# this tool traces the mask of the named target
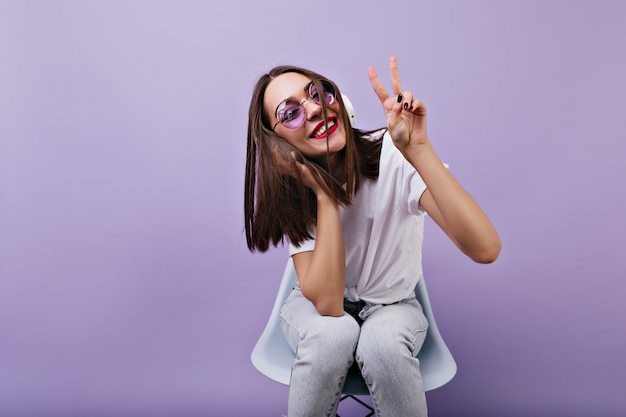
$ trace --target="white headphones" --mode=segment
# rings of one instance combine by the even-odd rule
[[[354,126],[356,118],[355,112],[352,103],[346,95],[342,93],[342,99],[344,103],[344,105],[348,113],[351,125],[352,126]]]

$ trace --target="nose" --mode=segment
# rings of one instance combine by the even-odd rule
[[[305,111],[308,120],[314,120],[322,114],[322,106],[309,97],[309,98],[305,99],[301,104]]]

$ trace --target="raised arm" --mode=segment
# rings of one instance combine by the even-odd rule
[[[345,250],[339,208],[337,204],[323,192],[308,169],[303,165],[298,163],[301,173],[306,185],[313,189],[317,197],[317,223],[315,247],[313,251],[304,252],[293,255],[293,260],[303,295],[312,302],[321,315],[334,316],[338,317],[343,315],[343,301],[345,282]]]
[[[390,71],[393,96],[389,95],[373,68],[367,69],[372,86],[380,101],[386,114],[387,126],[394,143],[407,160],[418,172],[428,187],[419,203],[424,209],[460,249],[464,253],[476,262],[487,263],[495,261],[499,254],[501,247],[499,236],[487,216],[475,201],[445,167],[440,160],[428,138],[426,128],[426,107],[419,99],[415,98],[410,90],[402,90],[396,57],[391,57],[390,62]]]

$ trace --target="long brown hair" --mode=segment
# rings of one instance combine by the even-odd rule
[[[249,108],[244,202],[246,239],[249,250],[267,251],[270,245],[277,246],[287,236],[296,246],[311,236],[310,232],[316,223],[317,205],[315,195],[311,189],[305,186],[299,177],[296,161],[306,165],[326,193],[340,205],[349,205],[353,196],[358,190],[363,176],[376,180],[378,173],[382,134],[350,128],[351,124],[339,89],[334,82],[315,72],[297,66],[278,66],[260,77],[254,89]],[[273,131],[268,115],[263,106],[265,92],[272,79],[289,72],[299,73],[311,79],[322,92],[322,82],[328,83],[334,88],[341,111],[338,116],[346,131],[346,145],[339,155],[345,159],[346,182],[345,186],[335,179],[322,164],[308,159],[293,145]],[[328,124],[326,103],[321,100],[323,120]]]

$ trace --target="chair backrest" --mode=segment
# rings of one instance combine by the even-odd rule
[[[281,328],[279,316],[281,307],[298,280],[292,260],[289,257],[282,279],[269,319],[251,354],[252,363],[259,371],[271,379],[280,383],[288,385],[290,381],[292,363],[296,355],[288,345]],[[457,365],[451,353],[440,334],[434,318],[425,283],[422,276],[415,289],[416,295],[422,306],[425,315],[429,322],[429,329],[423,346],[418,355],[425,390],[429,391],[440,387],[449,382],[456,375]],[[368,391],[360,374],[348,374],[344,388],[344,393],[356,395],[367,395]]]

